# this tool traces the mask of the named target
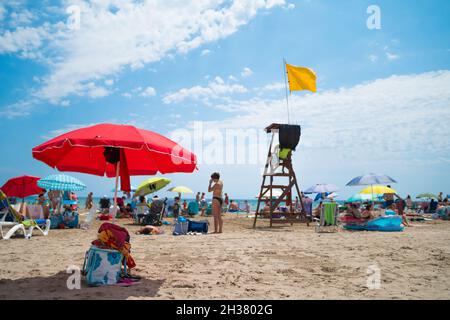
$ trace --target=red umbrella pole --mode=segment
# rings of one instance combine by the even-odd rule
[[[115,222],[115,218],[117,213],[117,200],[118,186],[118,182],[120,170],[120,161],[118,161],[116,165],[116,170],[115,187],[114,201],[113,214],[113,222]]]

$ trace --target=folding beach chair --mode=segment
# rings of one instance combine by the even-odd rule
[[[336,202],[327,202],[323,204],[321,210],[320,219],[315,219],[317,223],[315,231],[319,233],[326,232],[334,232],[338,231],[338,226],[337,219],[339,214],[338,205]]]

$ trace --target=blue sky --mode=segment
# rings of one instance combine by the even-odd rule
[[[27,174],[44,176],[53,173],[52,169],[32,158],[30,149],[53,136],[79,127],[102,122],[128,123],[175,138],[177,130],[192,130],[194,121],[201,121],[205,128],[216,128],[222,132],[231,129],[261,130],[273,121],[287,122],[284,96],[282,60],[314,69],[318,76],[318,92],[314,94],[303,92],[293,94],[290,99],[293,122],[303,125],[302,141],[295,155],[295,166],[302,188],[323,182],[339,185],[342,198],[359,190],[343,186],[352,178],[363,173],[376,172],[388,174],[398,180],[397,189],[402,194],[428,192],[450,192],[450,25],[448,21],[450,6],[449,1],[362,1],[358,0],[262,1],[132,1],[110,0],[86,1],[65,1],[0,1],[0,127],[6,152],[0,159],[0,184],[13,176]],[[226,190],[234,198],[252,197],[259,191],[261,164],[201,164],[197,173],[170,175],[174,185],[183,184],[199,191],[205,191],[210,173],[215,170],[222,172]],[[113,184],[111,179],[73,173],[98,195],[107,193]],[[373,4],[381,8],[381,30],[369,30],[366,25],[368,6]],[[80,10],[79,27],[71,21],[66,9],[72,6]],[[132,182],[137,183],[144,177],[135,177]]]

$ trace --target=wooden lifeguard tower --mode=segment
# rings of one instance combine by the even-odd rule
[[[292,164],[292,154],[299,142],[301,133],[301,129],[299,125],[273,124],[264,129],[267,133],[272,135],[266,162],[255,215],[253,226],[255,229],[258,216],[270,217],[270,228],[275,223],[288,223],[292,225],[295,223],[302,223],[306,222],[309,225],[304,207],[300,189],[297,180]],[[268,201],[270,206],[270,212],[264,213],[260,212],[262,203]],[[299,199],[301,206],[300,213],[294,207],[295,196],[293,191],[295,191]],[[284,211],[278,211],[277,209],[281,203],[285,204]],[[279,144],[274,140],[278,135]]]

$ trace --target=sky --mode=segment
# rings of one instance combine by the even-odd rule
[[[32,148],[64,132],[99,123],[130,124],[168,136],[195,153],[199,160],[197,172],[190,174],[170,174],[171,186],[184,185],[196,191],[206,191],[210,174],[215,171],[221,172],[226,192],[233,198],[254,198],[259,190],[267,140],[263,129],[272,122],[287,123],[283,59],[293,65],[309,67],[317,74],[317,92],[293,92],[289,97],[291,123],[302,125],[301,141],[292,158],[301,189],[305,189],[317,183],[337,184],[342,199],[358,192],[359,188],[344,185],[356,176],[373,172],[389,175],[399,182],[393,186],[402,195],[430,192],[450,194],[450,4],[447,0],[388,1],[276,0],[162,0],[142,1],[100,0],[40,1],[0,0],[0,128],[3,143],[0,161],[0,185],[12,177],[24,174],[42,176],[54,173],[54,169],[32,158]],[[68,173],[82,180],[95,195],[111,194],[113,179],[76,173]],[[244,143],[244,150],[234,149],[231,137],[236,132],[259,137]],[[132,177],[132,183],[138,185],[146,177]],[[380,22],[377,28],[371,28],[367,21]],[[380,14],[375,17],[370,5],[375,5]]]

